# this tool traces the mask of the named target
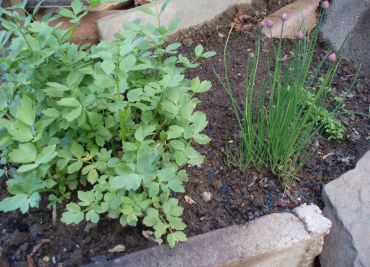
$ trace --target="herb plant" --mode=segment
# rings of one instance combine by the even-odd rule
[[[155,238],[165,237],[172,248],[176,242],[187,240],[183,231],[186,227],[181,218],[183,211],[176,198],[172,198],[172,192],[185,192],[184,184],[188,178],[184,165],[201,165],[204,157],[193,148],[193,143],[206,144],[211,140],[201,132],[207,125],[206,115],[194,109],[199,102],[195,96],[211,89],[211,83],[197,78],[189,80],[183,75],[188,68],[197,68],[199,59],[212,57],[214,52],[205,52],[201,45],[195,47],[195,57],[191,60],[178,54],[179,43],[166,44],[168,36],[176,27],[178,20],[172,21],[168,26],[147,24],[143,25],[138,21],[124,25],[124,32],[116,35],[116,41],[102,41],[96,46],[79,46],[68,42],[74,28],[65,30],[47,25],[54,18],[46,17],[41,21],[34,21],[32,13],[24,17],[13,11],[0,8],[2,15],[7,15],[8,20],[0,19],[4,29],[0,34],[2,48],[6,52],[0,59],[2,82],[0,86],[0,141],[2,172],[8,177],[7,188],[11,195],[0,202],[0,211],[12,211],[18,209],[23,213],[39,206],[42,192],[48,196],[50,207],[60,203],[67,206],[61,220],[68,224],[78,224],[83,220],[98,223],[101,217],[117,218],[122,226],[135,226],[141,218],[144,225],[153,228]],[[79,13],[84,11],[79,0],[73,0],[70,16],[72,20],[79,18]],[[157,12],[151,11],[158,18],[168,1]],[[9,39],[12,34],[9,46],[5,45]]]
[[[247,61],[246,70],[245,100],[242,109],[234,96],[228,77],[227,61],[226,57],[227,43],[225,47],[224,60],[225,80],[216,74],[230,96],[231,101],[240,132],[239,148],[235,156],[232,156],[232,162],[242,169],[252,166],[258,169],[267,167],[282,180],[283,184],[289,187],[293,182],[297,174],[313,152],[310,148],[312,143],[318,136],[323,127],[337,138],[341,138],[343,133],[339,125],[335,124],[334,119],[324,112],[323,103],[326,98],[328,89],[340,63],[335,54],[328,55],[313,69],[312,62],[315,54],[319,32],[318,25],[310,35],[304,35],[301,31],[297,33],[297,39],[294,44],[294,50],[291,57],[283,64],[282,56],[284,51],[282,37],[277,43],[272,40],[272,55],[267,56],[273,58],[272,68],[267,64],[266,72],[269,80],[256,87],[257,72],[261,68],[259,65],[261,45],[261,35],[257,40],[254,53],[251,52]],[[272,29],[273,23],[269,19],[263,26]],[[284,14],[281,18],[283,26],[288,15]],[[321,22],[323,11],[320,17]]]

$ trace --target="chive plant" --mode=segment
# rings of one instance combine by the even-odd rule
[[[256,42],[254,51],[249,54],[246,65],[245,84],[245,97],[243,105],[239,106],[230,83],[228,76],[227,60],[226,53],[230,36],[232,29],[230,30],[224,51],[224,65],[225,77],[224,81],[217,73],[216,75],[228,93],[240,132],[240,140],[238,150],[231,159],[233,163],[243,170],[249,167],[262,168],[267,167],[282,180],[283,184],[287,187],[291,186],[298,173],[313,153],[312,144],[317,137],[322,125],[317,116],[314,116],[315,107],[321,105],[325,98],[340,61],[335,54],[328,54],[317,66],[312,64],[317,45],[320,26],[325,9],[321,9],[320,15],[318,24],[310,35],[298,30],[294,44],[294,54],[283,63],[282,57],[284,53],[282,34],[287,14],[281,15],[282,27],[279,42],[272,41],[273,67],[271,71],[271,64],[267,64],[268,80],[257,85],[256,81],[260,69],[261,45],[262,31]],[[268,20],[260,26],[272,29],[273,22]]]

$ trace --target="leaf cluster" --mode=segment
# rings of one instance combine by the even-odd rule
[[[61,220],[68,224],[77,224],[84,220],[97,223],[104,214],[110,218],[117,218],[123,226],[136,226],[141,217],[145,226],[152,227],[157,238],[166,235],[170,246],[186,239],[183,231],[186,227],[181,218],[183,210],[176,199],[171,197],[171,192],[185,192],[184,185],[188,178],[184,168],[186,164],[201,166],[204,157],[193,148],[194,143],[207,144],[210,139],[201,132],[207,125],[206,115],[194,109],[199,102],[195,96],[211,89],[211,82],[185,78],[185,71],[190,68],[197,68],[199,59],[211,57],[214,52],[204,52],[202,46],[196,46],[194,59],[190,59],[178,54],[179,43],[167,44],[168,35],[174,30],[178,22],[174,20],[167,26],[142,25],[138,20],[124,25],[123,34],[116,34],[116,41],[103,41],[95,46],[80,46],[70,43],[71,29],[64,30],[47,25],[54,18],[46,17],[40,21],[34,21],[32,14],[22,18],[16,11],[1,9],[1,13],[8,16],[10,20],[0,19],[4,30],[0,33],[2,49],[7,52],[0,58],[1,77],[3,81],[0,86],[0,142],[2,173],[8,174],[7,188],[11,195],[0,202],[0,211],[9,211],[20,209],[24,214],[31,208],[39,206],[41,193],[47,193],[50,206],[59,203],[67,204]],[[71,19],[75,19],[79,12],[83,12],[83,6],[73,1]],[[68,16],[67,11],[61,10],[63,16]]]

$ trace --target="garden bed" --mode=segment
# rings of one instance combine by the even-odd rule
[[[193,236],[231,225],[244,223],[266,214],[291,210],[302,203],[314,203],[322,207],[320,194],[323,185],[355,166],[356,161],[365,153],[369,146],[368,117],[362,114],[368,114],[370,81],[360,77],[352,91],[348,91],[357,70],[348,62],[344,61],[337,74],[333,83],[336,95],[344,96],[345,108],[355,113],[352,119],[343,115],[339,117],[346,127],[345,139],[338,141],[330,141],[322,139],[312,145],[316,148],[316,153],[301,172],[296,182],[290,190],[284,190],[279,180],[270,173],[252,170],[242,171],[228,163],[227,152],[238,140],[238,131],[227,93],[216,79],[214,72],[223,74],[223,51],[229,27],[218,25],[208,25],[182,32],[178,38],[183,45],[180,52],[191,57],[195,46],[200,43],[207,49],[217,52],[216,56],[201,63],[201,67],[188,75],[199,75],[201,79],[212,80],[213,87],[211,91],[200,96],[201,103],[198,108],[205,113],[209,122],[205,132],[213,140],[207,145],[196,148],[206,157],[202,168],[194,167],[188,168],[189,180],[185,187],[186,194],[176,194],[184,209],[183,220],[187,224],[186,235]],[[0,267],[8,262],[13,266],[24,266],[27,256],[41,239],[50,239],[51,243],[43,245],[34,258],[42,266],[53,266],[53,262],[61,263],[65,266],[74,266],[83,263],[101,261],[123,254],[109,254],[108,250],[120,244],[124,245],[126,249],[124,254],[157,245],[143,237],[142,232],[147,227],[123,228],[117,220],[102,219],[98,225],[84,222],[76,226],[66,225],[58,221],[56,226],[51,226],[51,210],[46,209],[46,199],[41,208],[24,215],[18,212],[1,214],[0,221],[1,236],[0,241],[0,254],[7,257],[0,260]],[[254,45],[259,27],[259,23],[266,14],[262,12],[247,12],[244,20],[231,35],[228,51],[230,82],[238,96],[243,97],[245,64],[249,51]],[[330,48],[320,41],[317,54],[317,60]],[[1,179],[0,199],[6,196],[5,179]],[[200,195],[207,191],[213,196],[207,203]],[[262,72],[258,77],[261,81],[265,78]],[[62,205],[58,209],[58,214],[62,213]],[[334,102],[328,104],[334,109]],[[196,203],[189,203],[189,197]],[[275,7],[268,7],[274,11]],[[263,45],[263,49],[269,46]]]

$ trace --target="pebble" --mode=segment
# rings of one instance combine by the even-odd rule
[[[196,203],[192,198],[187,195],[184,196],[185,201],[191,205],[196,204]]]
[[[264,200],[264,205],[268,207],[271,207],[273,205],[273,201],[271,199],[267,198],[265,199]]]
[[[50,257],[48,256],[44,256],[43,259],[44,262],[48,263],[50,261]]]
[[[209,192],[206,191],[202,193],[201,196],[205,202],[207,202],[211,200],[212,198],[212,194]]]

